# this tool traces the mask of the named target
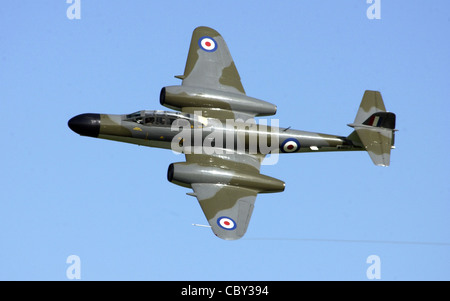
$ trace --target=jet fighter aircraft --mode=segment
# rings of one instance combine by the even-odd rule
[[[78,115],[69,120],[68,125],[73,131],[81,135],[152,147],[168,149],[184,154],[186,162],[171,163],[166,176],[170,182],[194,190],[187,194],[196,197],[215,235],[226,240],[234,240],[243,237],[247,230],[257,194],[281,192],[285,189],[285,182],[259,173],[261,164],[266,155],[272,156],[276,154],[333,151],[367,151],[375,165],[388,166],[390,161],[390,151],[394,146],[395,114],[386,111],[380,92],[374,91],[365,91],[354,121],[348,125],[354,129],[348,136],[340,136],[309,132],[255,123],[255,117],[275,115],[277,108],[274,104],[247,96],[228,48],[222,36],[216,30],[206,27],[198,27],[193,32],[184,73],[175,77],[183,80],[181,85],[163,87],[160,94],[160,104],[176,111],[143,110],[130,114],[119,115],[90,113]]]

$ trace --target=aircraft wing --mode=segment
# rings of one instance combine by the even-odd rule
[[[215,235],[226,240],[233,240],[241,238],[246,232],[254,206],[257,192],[253,190],[222,184],[211,184],[197,183],[191,186],[207,219]]]
[[[205,27],[199,27],[194,30],[191,41],[189,51],[185,68],[184,75],[176,77],[183,79],[182,85],[187,86],[201,87],[205,88],[231,92],[241,94],[246,94],[241,82],[240,77],[225,41],[217,31],[211,28]]]
[[[276,106],[268,102],[247,96],[244,89],[238,72],[225,40],[216,30],[206,27],[198,27],[193,32],[185,67],[184,74],[174,77],[182,79],[182,85],[165,87],[161,90],[160,103],[166,107],[188,113],[201,114],[202,116],[221,120],[232,119],[241,119],[245,121],[256,116],[268,116],[276,114]]]
[[[184,183],[186,187],[192,188],[194,192],[188,194],[196,197],[215,235],[226,240],[235,240],[240,238],[246,233],[253,210],[257,194],[268,192],[279,192],[284,190],[284,182],[268,176],[260,174],[259,170],[263,156],[235,152],[227,154],[186,154],[186,162],[174,163],[169,173],[169,182]]]

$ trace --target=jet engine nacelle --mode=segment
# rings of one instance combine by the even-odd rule
[[[241,112],[256,116],[268,116],[276,114],[277,107],[271,103],[244,95],[246,94],[235,93],[211,89],[185,86],[169,86],[167,87],[163,87],[160,94],[160,102],[163,106],[180,111],[181,109],[186,107],[195,108],[212,108],[232,111]]]
[[[271,177],[254,172],[230,170],[211,166],[205,166],[198,164],[182,162],[178,163],[173,163],[169,165],[167,176],[168,181],[181,186],[190,188],[193,183],[202,183],[221,184],[241,187],[254,190],[260,193],[265,193],[282,192],[285,188],[285,183],[282,181]]]

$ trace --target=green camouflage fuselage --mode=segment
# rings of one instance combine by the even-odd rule
[[[135,113],[126,115],[100,114],[82,114],[73,118],[70,123],[73,130],[82,135],[152,147],[171,149],[176,152],[185,152],[187,147],[198,147],[194,150],[199,151],[199,148],[211,148],[216,152],[227,149],[236,150],[254,155],[266,155],[273,152],[288,153],[308,152],[364,150],[360,144],[345,137],[283,128],[264,124],[257,124],[253,121],[220,120],[200,117],[196,115],[162,111],[140,111]],[[91,126],[97,128],[89,132],[80,131],[78,124],[83,124],[91,121]],[[98,122],[93,120],[98,117]]]

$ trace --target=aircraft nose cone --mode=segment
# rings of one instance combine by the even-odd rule
[[[69,120],[68,123],[69,128],[80,135],[94,137],[98,137],[100,130],[100,114],[93,114],[90,113],[86,114],[81,114],[74,117]]]

